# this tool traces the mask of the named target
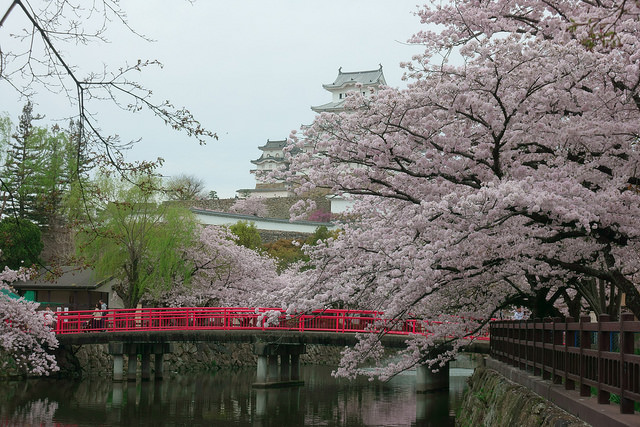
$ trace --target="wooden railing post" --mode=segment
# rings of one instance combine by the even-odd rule
[[[602,330],[602,326],[603,322],[610,322],[610,316],[606,314],[601,314],[598,323],[598,334],[597,338],[598,344],[598,354],[597,365],[598,379],[597,383],[598,403],[601,404],[609,404],[610,394],[609,392],[602,389],[602,384],[606,384],[608,375],[607,369],[608,365],[602,357],[602,352],[606,352],[610,351],[610,332]]]
[[[565,320],[565,333],[564,354],[565,388],[567,390],[575,390],[575,382],[573,379],[569,379],[570,363],[569,350],[568,352],[569,346],[575,347],[575,341],[576,333],[574,329],[569,330],[569,323],[573,323],[574,319],[571,317],[566,317]]]
[[[552,380],[554,384],[562,384],[562,376],[561,374],[563,370],[566,370],[566,366],[558,366],[565,358],[561,358],[562,354],[560,349],[558,347],[562,346],[563,342],[563,328],[558,329],[558,325],[562,325],[562,319],[556,316],[553,320],[553,328],[552,337],[553,341],[552,348]]]
[[[630,313],[623,313],[620,317],[620,367],[619,371],[620,379],[620,412],[624,414],[634,414],[634,401],[626,397],[625,396],[625,390],[630,390],[630,375],[629,362],[625,362],[625,355],[634,355],[634,333],[625,330],[625,322],[634,321],[634,315]]]
[[[540,367],[541,365],[542,359],[539,354],[538,343],[543,342],[543,331],[537,327],[541,321],[539,318],[535,318],[533,325],[533,361],[533,376],[541,376],[541,371]]]
[[[546,368],[552,368],[553,360],[549,360],[549,354],[552,354],[550,350],[547,349],[547,344],[551,344],[553,343],[552,339],[547,338],[552,334],[552,331],[548,324],[552,322],[552,318],[546,318],[543,320],[542,329],[543,338],[542,343],[542,379],[547,380],[551,379],[551,372]]]
[[[585,349],[590,349],[591,343],[591,332],[583,329],[585,323],[590,323],[591,319],[590,316],[580,316],[580,354],[579,361],[580,383],[580,396],[587,397],[591,396],[590,390],[590,386],[584,383],[584,377],[586,376],[587,364],[586,357],[583,351]]]

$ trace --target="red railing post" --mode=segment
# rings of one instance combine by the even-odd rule
[[[630,378],[631,374],[630,369],[630,363],[625,361],[625,355],[634,355],[634,333],[625,330],[625,322],[632,321],[634,320],[634,315],[630,313],[623,313],[620,317],[620,367],[619,371],[620,379],[620,412],[624,414],[634,414],[634,401],[624,396],[630,389]]]

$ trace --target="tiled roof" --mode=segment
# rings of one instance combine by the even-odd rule
[[[328,90],[340,88],[350,84],[360,83],[364,85],[387,85],[382,71],[382,64],[378,70],[348,72],[342,72],[342,67],[339,68],[337,77],[333,83],[329,84],[323,84],[323,87]]]
[[[44,269],[31,279],[26,281],[16,281],[11,284],[16,289],[28,290],[29,289],[95,289],[109,280],[107,279],[98,279],[95,272],[91,269],[81,269],[78,267],[67,266],[62,268],[60,276],[51,275]],[[52,276],[50,279],[48,276]]]
[[[322,105],[316,106],[312,106],[311,109],[316,112],[331,111],[340,111],[343,109],[345,100],[343,98],[343,100],[336,102],[330,102]]]
[[[257,147],[261,150],[275,150],[284,148],[287,144],[287,140],[278,140],[272,141],[268,139],[265,145]]]

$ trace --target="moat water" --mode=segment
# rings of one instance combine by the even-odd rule
[[[303,366],[301,373],[305,386],[277,389],[255,389],[251,386],[255,379],[255,369],[222,370],[217,372],[193,374],[167,374],[162,381],[113,383],[110,378],[88,378],[80,381],[48,379],[0,382],[0,426],[266,426],[354,426],[453,426],[455,414],[460,405],[467,378],[473,371],[468,369],[451,369],[450,390],[436,393],[415,394],[415,372],[404,372],[387,382],[369,381],[365,378],[349,381],[332,377],[330,367],[318,366]]]

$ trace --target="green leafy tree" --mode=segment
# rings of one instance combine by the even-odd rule
[[[307,238],[305,242],[307,245],[314,246],[320,243],[325,242],[330,238],[336,238],[338,234],[338,231],[331,231],[325,226],[318,226],[312,235]]]
[[[170,289],[174,281],[188,282],[191,270],[183,258],[183,250],[192,244],[196,222],[192,214],[187,210],[158,203],[156,189],[158,183],[144,176],[132,184],[126,184],[105,178],[101,179],[94,193],[101,195],[94,209],[97,214],[97,221],[84,227],[77,237],[78,253],[104,277],[112,276],[119,281],[115,289],[127,307],[135,307],[144,296]]]
[[[38,226],[29,220],[11,217],[6,217],[0,223],[0,271],[6,267],[15,270],[21,267],[29,267],[39,262],[39,257],[43,249],[43,245],[41,237],[41,232]]]
[[[29,219],[45,229],[56,223],[60,223],[62,218],[62,203],[64,194],[69,188],[78,157],[75,153],[68,133],[55,126],[51,129],[34,126],[34,122],[42,117],[34,114],[32,103],[27,103],[24,107],[16,131],[11,134],[11,121],[6,117],[0,120],[0,148],[7,147],[3,153],[4,163],[2,174],[3,189],[6,196],[6,213],[18,218]]]
[[[43,159],[41,152],[45,130],[35,127],[33,122],[42,118],[33,114],[33,106],[29,101],[24,107],[16,131],[9,140],[3,172],[3,188],[8,194],[8,202],[4,213],[23,219],[28,219],[41,225],[43,218],[36,210],[37,195],[44,193],[39,187],[39,183],[42,177],[38,175],[43,171]]]
[[[253,250],[259,250],[262,245],[262,241],[260,235],[254,222],[242,221],[238,221],[237,223],[230,226],[229,229],[236,237],[236,243]]]
[[[266,253],[276,260],[277,266],[277,271],[281,272],[291,265],[300,261],[308,261],[308,257],[301,248],[304,242],[297,239],[280,239],[276,241],[263,244],[263,248]]]

